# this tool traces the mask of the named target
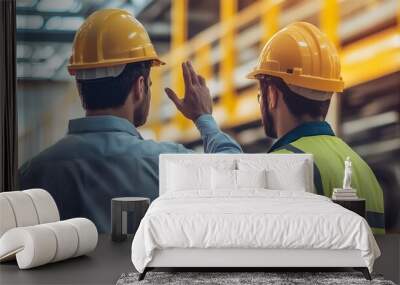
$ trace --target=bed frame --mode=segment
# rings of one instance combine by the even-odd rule
[[[251,271],[255,268],[259,269],[284,268],[290,270],[290,268],[338,268],[349,267],[362,272],[367,281],[372,279],[359,250],[338,250],[316,249],[241,249],[235,248],[217,249],[213,248],[207,249],[181,248],[172,248],[170,249],[156,250],[152,260],[145,269],[139,276],[139,280],[143,280],[147,272],[156,268],[205,268],[209,269],[218,268],[230,268],[236,271]]]
[[[332,269],[337,268],[352,268],[362,272],[367,281],[372,279],[359,250],[300,249],[261,249],[239,248],[210,248],[206,249],[192,248],[168,248],[170,249],[155,250],[153,259],[139,276],[139,280],[143,280],[148,271],[158,268],[200,268],[213,270],[219,268],[228,268],[238,271],[253,271],[250,269],[259,269],[284,268],[290,270],[290,268],[328,268]],[[166,192],[165,186],[167,177],[167,161],[187,159],[191,161],[201,162],[201,160],[220,159],[265,159],[267,154],[222,154],[217,155],[203,154],[161,154],[159,163],[160,167],[160,195]],[[309,186],[307,191],[312,192],[314,188],[313,185],[313,162],[312,155],[308,154],[296,154],[296,159],[304,160],[307,165]],[[289,155],[293,160],[293,155],[275,154],[269,154],[268,159],[287,159]]]

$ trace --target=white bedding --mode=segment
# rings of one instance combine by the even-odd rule
[[[258,189],[248,189],[239,191],[221,191],[217,197],[203,193],[200,197],[197,191],[187,191],[179,193],[173,192],[162,195],[152,203],[141,223],[132,243],[132,261],[136,269],[141,273],[152,258],[155,249],[175,248],[269,248],[280,249],[284,248],[293,249],[358,249],[371,273],[374,261],[380,254],[378,246],[366,221],[358,215],[332,202],[328,198],[307,192]]]

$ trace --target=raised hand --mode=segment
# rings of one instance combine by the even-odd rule
[[[175,92],[169,88],[164,88],[167,95],[173,102],[179,111],[187,118],[194,121],[200,116],[204,114],[212,114],[212,99],[208,88],[203,77],[197,74],[194,70],[190,62],[182,62],[182,68],[185,86],[185,94],[183,99],[179,99]]]

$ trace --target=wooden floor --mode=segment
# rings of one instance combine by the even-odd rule
[[[374,267],[374,272],[379,273],[384,275],[385,279],[391,280],[397,284],[400,284],[400,234],[388,234],[384,235],[376,235],[375,238],[378,244],[381,251],[381,257],[376,260]]]
[[[97,284],[115,284],[122,273],[131,272],[135,271],[131,261],[130,253],[132,237],[124,242],[118,243],[112,242],[109,235],[100,235],[97,249],[88,255],[27,270],[19,270],[15,261],[0,264],[0,285],[10,284],[14,285],[21,284]],[[400,234],[389,234],[382,236],[375,236],[383,255],[376,261],[373,272],[383,274],[384,278],[400,284]],[[307,268],[306,271],[313,271],[313,268]],[[337,269],[330,269],[334,271]]]

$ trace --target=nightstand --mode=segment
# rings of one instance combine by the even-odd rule
[[[355,198],[357,199],[347,200],[340,200],[332,199],[333,202],[338,204],[345,208],[354,212],[358,214],[364,218],[366,217],[366,200],[361,198]]]
[[[120,197],[118,198],[113,198],[111,201],[111,215],[112,241],[123,241],[127,239],[127,234],[135,234],[139,226],[141,220],[144,216],[150,204],[150,199],[143,197]],[[134,215],[130,217],[134,219],[129,222],[132,226],[132,232],[128,233],[128,211]]]

